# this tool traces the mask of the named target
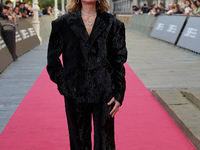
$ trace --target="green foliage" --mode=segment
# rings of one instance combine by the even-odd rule
[[[54,7],[54,0],[38,0],[38,6],[39,4],[40,8],[44,8],[48,6],[50,6]],[[58,7],[58,9],[61,9],[61,5],[62,1],[60,0],[56,0],[58,1],[58,5],[57,3]],[[24,3],[30,3],[28,2],[32,3],[34,1],[32,0],[23,0]],[[64,6],[66,6],[66,0],[64,0],[64,4],[65,2]]]
[[[39,4],[39,6],[42,8],[46,8],[44,7],[50,6],[54,7],[54,0],[38,0]],[[58,4],[56,5],[58,5],[58,9],[61,9],[61,5],[62,1],[60,0],[58,0]],[[64,7],[66,4],[66,0],[64,0],[64,4],[65,2]]]

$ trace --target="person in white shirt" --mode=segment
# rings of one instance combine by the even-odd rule
[[[190,16],[191,14],[190,13],[192,12],[191,5],[191,1],[190,0],[186,0],[186,2],[184,10],[184,15],[186,16]]]

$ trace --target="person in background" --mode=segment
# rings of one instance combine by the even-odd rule
[[[16,6],[15,7],[19,6],[17,7],[19,7],[20,2],[18,2],[20,1],[16,2]]]
[[[191,3],[195,4],[196,7],[198,7],[197,0],[191,0]]]
[[[193,15],[198,16],[200,15],[200,0],[197,0],[197,5],[199,7],[196,7],[196,5],[193,3],[191,6]]]
[[[10,6],[10,11],[12,14],[13,10],[13,6],[11,1],[9,0],[8,0],[5,2],[5,6],[6,5]]]
[[[25,4],[21,2],[19,4],[19,9],[20,7],[19,11],[22,15],[22,18],[29,18],[28,11],[25,7]]]
[[[40,8],[39,6],[38,15],[40,17],[44,16],[43,15],[41,12]]]
[[[137,11],[135,13],[136,15],[143,14],[142,9],[142,7],[139,7]]]
[[[187,0],[185,1],[186,5],[185,3],[184,14],[186,16],[190,16],[191,11],[192,13],[191,5],[191,1],[189,0]]]
[[[176,4],[176,8],[175,8],[176,10],[177,11],[173,13],[175,14],[183,14],[183,10],[179,4]]]
[[[19,7],[17,5],[14,10],[13,16],[14,15],[17,19],[21,19],[22,17],[22,15],[19,11]]]
[[[148,6],[147,8],[146,3],[144,3],[144,5],[142,7],[142,12],[144,13],[148,13]]]
[[[161,14],[164,14],[165,12],[164,4],[162,3],[160,3],[158,8],[156,10],[155,17],[156,17]]]
[[[9,11],[9,7],[7,6],[3,6],[5,5],[0,4],[0,18],[9,20],[10,22],[12,19],[12,17],[7,15],[8,9]]]
[[[176,12],[176,3],[174,3],[170,6],[169,4],[169,10],[166,12],[164,13],[167,15],[171,15]]]
[[[132,7],[132,12],[130,13],[135,14],[136,11],[138,11],[138,7],[135,5],[133,6]]]
[[[32,8],[32,4],[29,4],[27,8],[29,17],[33,17],[34,15],[33,9]]]
[[[152,8],[148,14],[149,15],[155,15],[156,13],[157,5],[155,3]]]
[[[9,16],[12,18],[14,24],[16,24],[16,18],[13,14],[13,6],[11,1],[9,0],[7,0],[5,3],[6,6],[9,7],[7,14]]]

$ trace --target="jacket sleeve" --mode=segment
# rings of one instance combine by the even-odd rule
[[[124,98],[125,88],[126,90],[125,74],[125,70],[124,63],[126,62],[127,58],[127,52],[125,40],[125,30],[124,23],[120,22],[119,23],[119,24],[115,31],[114,36],[112,40],[112,52],[113,58],[112,62],[113,70],[114,87],[114,97],[122,106],[122,102]]]
[[[62,52],[63,46],[63,39],[60,32],[57,27],[55,21],[52,21],[52,30],[50,36],[48,48],[47,57],[47,70],[51,80],[58,85],[58,89],[61,95],[65,95],[66,88],[65,88],[63,72],[63,67],[61,63],[60,58],[59,58]]]

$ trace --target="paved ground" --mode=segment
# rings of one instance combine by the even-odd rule
[[[44,68],[46,64],[46,52],[47,42],[40,46],[39,46],[29,52],[18,58],[18,60],[14,62],[1,74],[0,75],[0,134],[4,128],[11,117],[22,100],[33,84],[40,74]]]
[[[196,88],[200,87],[200,55],[191,52],[174,46],[165,42],[151,38],[149,38],[136,34],[132,32],[127,32],[127,45],[129,54],[128,63],[145,85],[148,89],[155,89],[190,88]]]
[[[177,47],[162,41],[151,38],[145,37],[127,30],[126,34],[127,36],[128,59],[128,63],[134,71],[142,81],[148,89],[157,91],[160,90],[174,90],[186,88],[195,89],[200,88],[200,55],[191,52]],[[11,64],[0,76],[0,134],[16,109],[25,95],[37,78],[46,65],[46,55],[47,41],[41,46],[39,46],[33,50],[27,53]],[[170,93],[165,94],[161,94],[163,99],[169,97]]]

